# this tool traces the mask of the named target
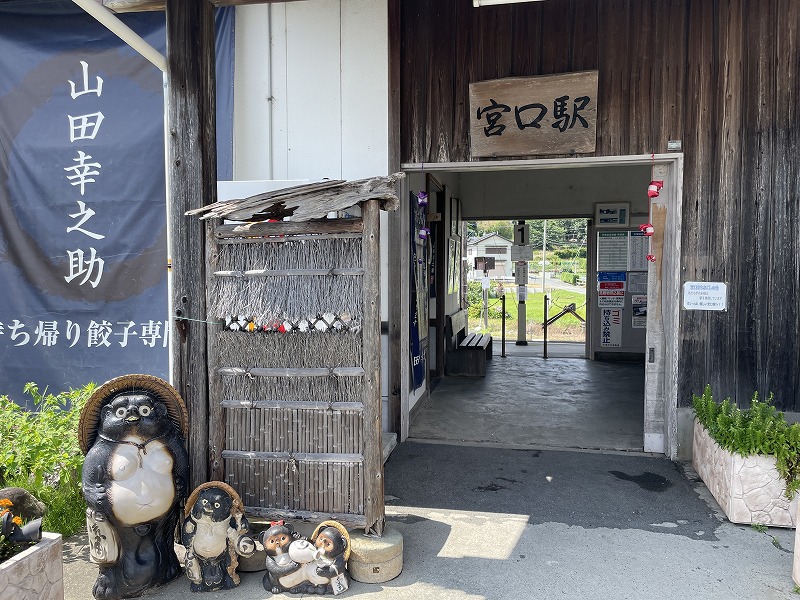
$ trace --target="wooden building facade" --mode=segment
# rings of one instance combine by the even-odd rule
[[[393,0],[390,4],[390,71],[396,126],[393,149],[400,163],[470,162],[469,115],[469,84],[474,81],[596,70],[599,74],[596,152],[589,156],[622,156],[667,153],[669,141],[680,141],[684,158],[682,210],[681,281],[719,281],[728,283],[728,311],[680,311],[679,327],[678,406],[687,406],[708,382],[718,398],[729,396],[746,405],[755,390],[763,397],[772,392],[779,410],[800,411],[800,225],[800,163],[794,153],[800,141],[800,4],[791,0],[554,0],[478,8],[466,0]]]
[[[595,151],[589,154],[503,157],[518,160],[568,161],[616,159],[676,156],[680,167],[670,201],[680,224],[677,229],[680,263],[672,266],[671,300],[674,317],[663,322],[676,341],[663,393],[664,406],[687,414],[692,395],[709,383],[717,397],[731,396],[744,405],[754,393],[774,394],[778,409],[800,412],[800,242],[798,196],[800,166],[792,154],[798,143],[797,117],[800,110],[800,5],[794,0],[548,0],[477,8],[468,0],[315,0],[281,3],[236,0],[187,4],[178,0],[104,0],[103,4],[118,11],[165,9],[168,30],[170,170],[173,254],[194,259],[174,262],[172,299],[176,320],[173,355],[175,385],[188,400],[193,422],[190,444],[199,449],[207,444],[209,406],[207,364],[206,308],[198,283],[206,279],[204,231],[182,217],[185,211],[214,201],[213,4],[270,4],[269,32],[254,34],[280,50],[269,65],[292,70],[285,54],[302,47],[292,78],[278,69],[274,81],[288,80],[289,89],[270,90],[264,123],[275,118],[274,138],[263,144],[275,157],[261,179],[319,178],[314,166],[327,158],[318,152],[320,131],[311,135],[286,107],[306,103],[321,74],[341,73],[330,81],[330,118],[314,120],[338,158],[329,165],[335,178],[351,178],[344,170],[386,156],[386,174],[411,164],[488,164],[496,161],[471,158],[469,85],[486,80],[592,71],[598,76]],[[400,337],[405,324],[391,300],[407,293],[384,255],[381,269],[388,269],[388,306],[381,315],[388,351],[382,379],[390,409],[389,431],[402,432],[399,396],[407,357]],[[727,311],[679,311],[678,281],[716,281],[728,284]],[[365,114],[372,130],[388,129],[388,148],[363,142]],[[194,476],[202,482],[214,462],[196,452],[192,458]],[[387,109],[356,87],[368,74],[372,92],[388,91]],[[312,53],[308,49],[332,31],[331,18],[340,18],[339,35],[323,41],[344,51],[337,53],[321,43]],[[404,230],[389,221],[390,248],[402,247]],[[353,45],[357,31],[369,32],[371,46]],[[337,55],[343,63],[319,66],[314,61]],[[385,39],[388,59],[378,66],[374,56],[383,57]],[[676,457],[674,439],[668,443],[668,455]],[[288,33],[290,37],[275,46],[274,37]],[[680,429],[671,422],[669,436]]]

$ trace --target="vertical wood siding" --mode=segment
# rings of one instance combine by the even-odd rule
[[[680,405],[684,406],[710,382],[717,397],[732,396],[745,405],[756,389],[763,396],[773,391],[778,408],[800,411],[800,132],[800,1],[787,0],[557,0],[474,9],[468,0],[404,0],[401,4],[401,74],[400,143],[403,162],[469,161],[468,85],[471,81],[597,69],[600,74],[597,155],[629,155],[666,152],[668,139],[682,140],[685,158],[682,243],[683,279],[729,282],[729,310],[725,313],[681,312]]]

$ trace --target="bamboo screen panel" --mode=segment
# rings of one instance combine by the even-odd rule
[[[362,235],[350,233],[232,239],[215,244],[209,260],[213,275],[208,287],[209,313],[224,323],[213,335],[211,358],[212,404],[218,404],[220,419],[212,419],[212,437],[221,440],[221,478],[237,490],[250,514],[273,518],[336,519],[346,523],[371,526],[365,514],[365,448],[371,441],[365,439],[364,307]]]

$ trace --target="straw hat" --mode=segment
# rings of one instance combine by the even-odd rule
[[[344,554],[345,563],[348,561],[351,551],[351,543],[348,530],[339,522],[332,520],[324,521],[317,526],[312,535],[310,542],[315,543],[320,532],[327,527],[332,527],[338,530],[342,535],[346,543]]]
[[[240,497],[236,491],[232,487],[225,483],[220,481],[211,481],[199,485],[190,495],[186,502],[184,516],[189,515],[201,491],[205,489],[213,487],[218,488],[225,492],[233,500],[232,513],[237,513],[244,514],[244,506]]]
[[[103,407],[114,397],[120,393],[131,393],[144,392],[154,396],[166,405],[169,416],[181,432],[185,440],[188,433],[188,413],[184,402],[175,388],[165,381],[155,376],[143,374],[130,374],[115,378],[103,384],[96,389],[87,401],[80,414],[78,432],[80,448],[84,455],[89,451],[97,437]]]

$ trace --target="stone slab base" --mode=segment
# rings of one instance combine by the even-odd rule
[[[351,553],[348,563],[348,569],[353,580],[365,583],[382,583],[395,578],[401,573],[403,565],[403,539],[401,533],[388,527],[380,538],[366,535],[360,532],[351,534]]]

